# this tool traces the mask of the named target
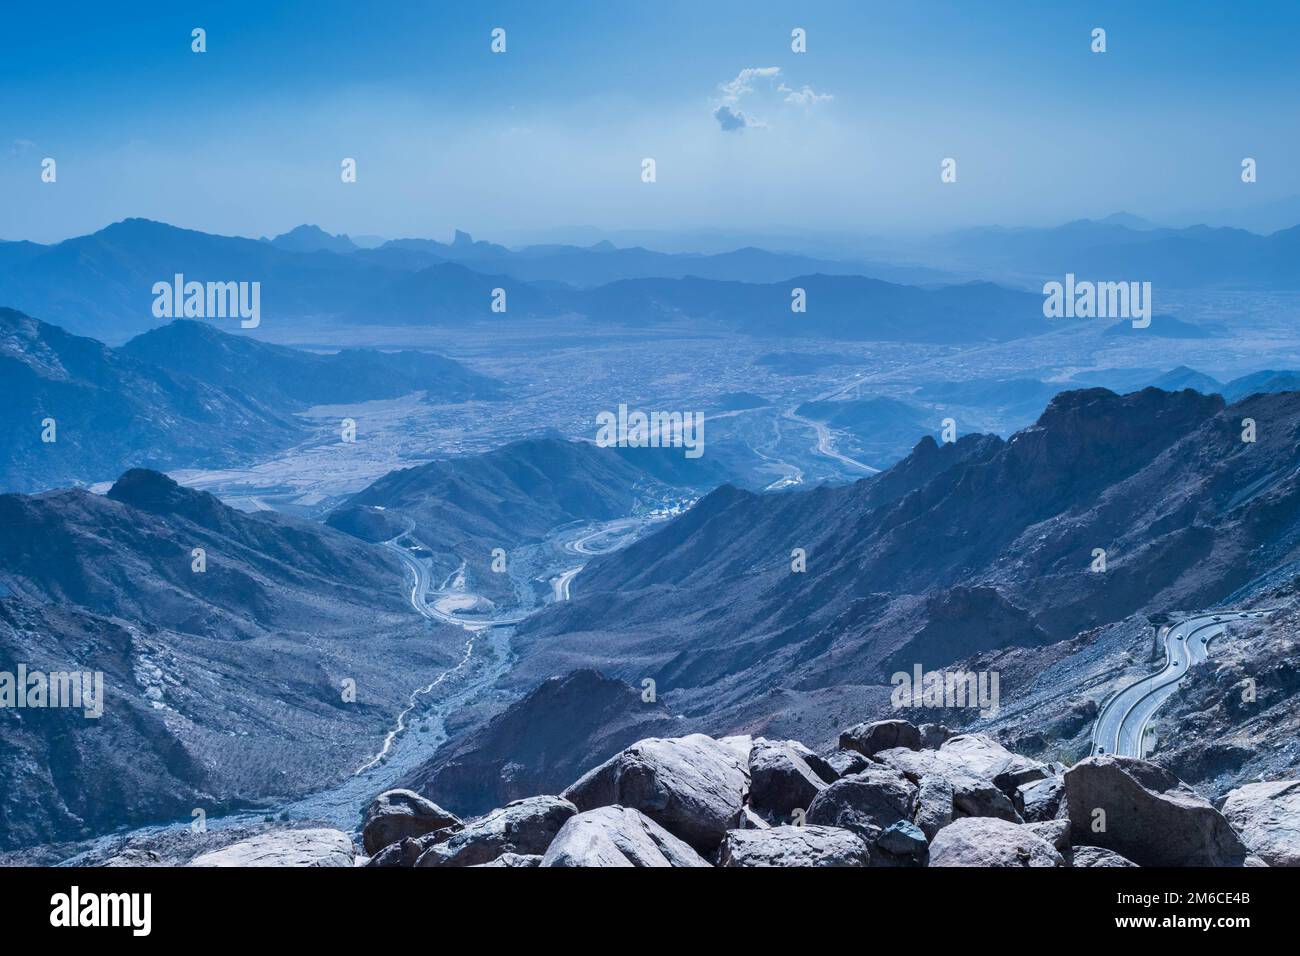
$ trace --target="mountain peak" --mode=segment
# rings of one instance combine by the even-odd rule
[[[358,248],[346,234],[333,235],[314,224],[302,224],[270,240],[270,244],[287,251],[305,252],[326,251],[345,253],[353,252]]]
[[[133,468],[124,473],[113,485],[107,493],[107,498],[150,513],[162,515],[175,514],[195,520],[209,519],[224,507],[218,500],[210,494],[183,487],[167,475],[147,468]]]

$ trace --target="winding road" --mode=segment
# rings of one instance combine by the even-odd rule
[[[1165,665],[1160,671],[1120,690],[1105,703],[1094,725],[1092,755],[1111,754],[1136,757],[1144,757],[1144,738],[1153,715],[1176,690],[1189,669],[1207,658],[1211,640],[1223,634],[1226,623],[1264,617],[1268,610],[1252,611],[1224,611],[1191,616],[1162,629],[1166,656]]]

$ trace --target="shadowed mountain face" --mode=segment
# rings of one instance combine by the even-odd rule
[[[939,667],[983,648],[1061,640],[1084,628],[1147,609],[1202,606],[1226,596],[1296,556],[1300,503],[1293,458],[1300,427],[1300,394],[1258,396],[1227,409],[1217,396],[1149,390],[1124,396],[1097,389],[1058,395],[1036,423],[1006,440],[970,435],[942,448],[926,437],[896,468],[851,486],[765,496],[722,487],[676,521],[622,551],[597,559],[578,577],[575,601],[547,610],[521,629],[522,675],[556,668],[560,661],[601,651],[613,675],[631,680],[652,675],[664,692],[677,688],[686,713],[704,714],[757,698],[774,685],[809,690],[843,684],[881,684],[903,663]],[[1259,441],[1243,443],[1241,420],[1257,421]],[[806,551],[807,571],[791,572],[793,549]],[[1105,572],[1092,572],[1097,547],[1108,554]]]
[[[322,404],[339,404],[393,398],[423,390],[430,401],[454,402],[499,397],[499,385],[494,380],[472,372],[456,361],[432,353],[409,351],[391,353],[368,350],[347,350],[330,354],[318,354],[261,342],[248,337],[221,332],[209,324],[182,319],[134,338],[118,351],[145,362],[191,375],[212,385],[234,388],[263,402],[285,409]]]
[[[579,670],[564,676],[551,678],[505,710],[472,737],[440,750],[435,758],[410,775],[401,785],[425,794],[458,814],[478,814],[518,798],[560,791],[589,767],[596,765],[637,740],[650,736],[674,736],[685,732],[683,722],[669,714],[662,704],[643,702],[641,692],[623,682],[607,678],[593,670]]]
[[[136,469],[125,473],[104,497],[77,490],[0,497],[0,578],[9,593],[28,599],[74,605],[100,614],[148,622],[180,632],[232,639],[273,632],[327,630],[349,623],[346,607],[377,607],[398,613],[403,607],[400,585],[403,572],[397,561],[348,536],[316,524],[265,512],[249,514],[231,509],[209,494],[184,488],[158,472]],[[206,570],[193,571],[193,549],[204,549]]]
[[[170,371],[8,309],[0,309],[0,402],[9,410],[0,426],[0,489],[32,490],[106,479],[130,466],[171,467],[198,462],[220,465],[282,447],[301,437],[301,426],[282,409],[216,383],[204,382],[181,371]],[[42,441],[46,418],[55,419],[54,442]]]
[[[390,555],[328,528],[267,513],[245,515],[152,471],[124,473],[106,498],[75,489],[36,496],[0,495],[0,671],[101,671],[104,684],[103,715],[95,719],[69,707],[0,710],[0,778],[7,784],[0,805],[0,848],[83,837],[129,823],[190,818],[194,807],[213,813],[252,801],[293,796],[331,784],[369,758],[418,676],[450,667],[460,652],[460,632],[444,632],[421,620],[405,601],[404,570]],[[343,699],[343,680],[356,681],[356,702]],[[195,571],[195,547],[205,549],[205,570]]]

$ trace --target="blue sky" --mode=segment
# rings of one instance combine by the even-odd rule
[[[568,224],[610,229],[803,228],[887,234],[985,223],[1046,224],[1124,209],[1161,220],[1273,201],[1300,193],[1300,65],[1294,51],[1300,4],[1120,3],[651,2],[439,3],[227,3],[203,5],[74,3],[6,5],[0,30],[0,237],[55,240],[135,214],[220,233],[270,235],[304,221],[355,234],[448,236],[454,226],[500,240]],[[1259,182],[1245,187],[1238,175],[1242,156],[1259,160]],[[647,186],[639,177],[641,159],[655,157],[659,181]],[[939,162],[957,158],[958,183],[939,183]],[[358,183],[340,183],[341,158],[357,158]],[[206,28],[208,53],[190,52],[191,28]],[[58,183],[40,183],[40,161],[57,159]],[[807,29],[808,53],[790,52],[793,27]],[[507,53],[490,53],[490,30],[507,30]],[[1107,53],[1090,52],[1090,30],[1107,29]]]

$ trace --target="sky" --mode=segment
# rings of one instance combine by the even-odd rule
[[[303,222],[354,235],[449,237],[455,227],[500,242],[576,225],[604,230],[799,229],[902,236],[981,224],[1046,225],[1123,210],[1173,224],[1300,195],[1300,58],[1294,54],[1300,3],[1101,3],[656,0],[398,3],[251,3],[227,0],[212,4],[7,3],[0,7],[0,238],[55,241],[137,215],[226,235],[275,235]],[[1241,183],[1242,158],[1257,160],[1258,182]],[[356,159],[357,182],[341,182],[341,162]],[[206,30],[206,53],[191,52],[193,28]],[[941,162],[956,159],[956,182],[941,183]],[[793,29],[806,30],[806,53],[791,51]],[[56,182],[41,182],[43,159],[56,160]],[[505,29],[506,52],[491,52],[493,29]],[[655,159],[656,182],[641,181],[645,158]],[[1091,51],[1097,27],[1106,30],[1106,52]]]

